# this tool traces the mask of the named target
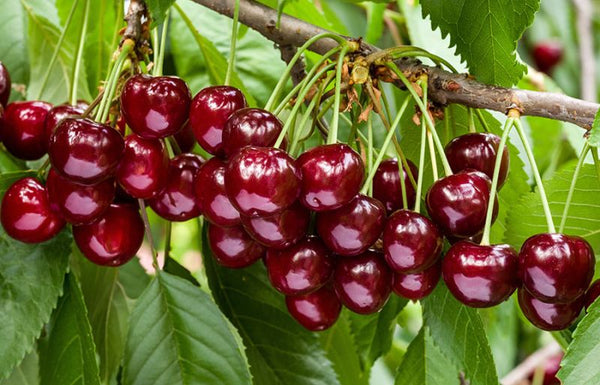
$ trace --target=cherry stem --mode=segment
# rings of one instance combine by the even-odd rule
[[[130,40],[126,40],[122,46],[121,51],[109,76],[109,80],[105,86],[104,94],[96,115],[96,120],[100,122],[105,122],[108,117],[110,110],[111,102],[114,95],[121,71],[124,64],[127,59],[129,54],[133,48],[134,43]]]
[[[426,125],[424,119],[421,122],[421,135],[420,152],[418,173],[418,177],[416,191],[416,196],[414,212],[420,213],[421,199],[424,175],[425,155],[426,151],[425,151],[427,136],[427,130]],[[432,166],[434,163],[432,159]],[[409,98],[406,99],[409,100]]]
[[[82,25],[80,31],[80,36],[79,43],[77,47],[75,63],[73,69],[71,80],[71,84],[70,95],[69,100],[71,105],[75,105],[77,102],[79,77],[83,54],[84,48],[85,39],[87,32],[88,21],[89,17],[90,5],[90,0],[85,0],[84,15]]]
[[[50,160],[48,157],[44,162],[39,168],[37,172],[37,175],[39,179],[44,178],[47,172],[50,165]]]
[[[458,72],[448,61],[421,48],[414,46],[403,45],[403,46],[389,48],[377,52],[367,57],[368,63],[379,63],[383,61],[388,61],[390,59],[405,57],[425,57],[431,59],[437,66],[444,65],[452,72],[456,74]]]
[[[155,60],[155,66],[153,70],[153,76],[162,76],[163,72],[166,41],[166,37],[168,32],[168,29],[170,14],[169,10],[167,10],[164,21],[162,27],[161,37],[160,42],[158,54]]]
[[[234,69],[235,69],[235,58],[238,29],[239,10],[240,6],[240,0],[236,0],[234,7],[233,20],[230,47],[229,57],[227,70],[224,85],[230,85]]]
[[[172,223],[171,221],[167,221],[165,232],[165,238],[164,255],[165,261],[171,256],[169,256],[171,249],[171,245],[172,227]]]
[[[486,120],[484,119],[482,111],[478,109],[475,109],[475,112],[485,132],[488,133],[490,132],[490,129],[488,125]]]
[[[367,169],[370,175],[377,170],[373,167],[373,128],[372,117],[370,113],[367,122]],[[366,184],[368,195],[372,197],[372,179]],[[390,132],[394,132],[391,129]],[[389,131],[388,134],[389,136]]]
[[[490,245],[490,237],[492,220],[495,204],[495,200],[497,193],[498,182],[501,166],[504,150],[511,130],[514,125],[515,119],[511,117],[506,120],[503,130],[503,133],[500,142],[498,146],[493,175],[485,222],[484,229],[480,245]]]
[[[554,224],[547,197],[537,165],[531,148],[525,132],[519,118],[514,120],[514,125],[522,142],[532,169],[533,175],[535,179],[546,218],[549,233],[555,233],[556,231]]]
[[[426,129],[427,142],[432,163],[432,174],[434,181],[438,180],[439,178],[438,167],[436,153],[435,148],[430,130]]]
[[[140,210],[145,229],[146,236],[148,241],[150,245],[153,262],[153,266],[158,275],[159,270],[158,257],[157,252],[155,246],[150,224],[146,209],[145,203],[143,199],[138,199],[138,203]]]
[[[289,153],[291,154],[295,154],[296,149],[304,131],[304,128],[307,122],[310,117],[313,110],[317,103],[317,98],[313,98],[308,106],[305,111],[301,121],[294,133],[292,143],[291,142]]]
[[[580,155],[578,162],[574,171],[572,179],[566,200],[565,199],[565,204],[559,227],[559,233],[563,233],[568,215],[568,213],[579,174],[582,167],[584,163],[586,155],[590,149],[589,143],[586,141]]]
[[[327,140],[327,144],[333,144],[337,142],[337,138],[339,122],[340,111],[341,97],[341,87],[342,71],[346,54],[349,50],[349,46],[346,44],[344,44],[339,54],[337,66],[336,71],[335,90],[333,112],[333,116],[328,135]]]
[[[600,182],[600,161],[598,155],[598,148],[592,148],[591,151],[592,156],[595,167],[599,182]]]
[[[475,125],[473,108],[469,107],[468,106],[468,111],[469,129],[469,133],[476,133],[476,129]]]

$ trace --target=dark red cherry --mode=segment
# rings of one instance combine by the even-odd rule
[[[227,195],[225,189],[225,174],[226,164],[220,159],[215,157],[210,159],[200,167],[194,183],[194,189],[197,203],[205,218],[215,225],[227,227],[232,226],[238,226],[241,222],[239,212],[232,204]]]
[[[441,265],[437,263],[421,272],[404,274],[400,273],[394,273],[393,276],[392,289],[394,293],[402,297],[415,301],[420,300],[428,296],[436,288],[441,276]]]
[[[188,118],[191,101],[190,92],[185,82],[179,78],[171,76],[164,76],[152,77],[144,74],[131,77],[125,84],[121,96],[121,111],[128,125],[134,133],[145,138],[163,138],[174,134],[181,129]]]
[[[161,191],[166,184],[169,167],[169,160],[167,152],[164,145],[160,139],[145,139],[135,134],[131,134],[125,138],[125,145],[122,157],[119,163],[116,174],[117,180],[126,192],[133,197],[141,199],[147,199],[151,198]]]
[[[282,150],[269,147],[257,147],[247,146],[241,150],[230,160],[225,173],[225,184],[228,197],[241,214],[247,216],[268,216],[279,212],[288,207],[297,200],[300,190],[300,174],[293,159]]]
[[[435,264],[439,258],[442,250],[443,240],[442,234],[433,222],[421,214],[408,210],[399,210],[392,214],[388,219],[383,232],[383,245],[384,255],[387,263],[395,272],[404,274],[420,272]]]
[[[52,105],[48,103],[39,101],[22,101],[10,103],[6,108],[4,112],[3,123],[3,141],[6,148],[11,154],[18,158],[28,160],[35,160],[40,158],[47,153],[47,143],[44,132],[44,122],[48,113],[51,109]]]
[[[208,224],[208,238],[210,247],[217,262],[221,265],[230,268],[243,268],[251,265],[258,260],[262,258],[265,253],[265,248],[248,235],[241,226],[229,227],[222,227]]]
[[[196,95],[191,103],[189,121],[196,139],[202,148],[212,155],[224,156],[225,152],[223,148],[223,130],[228,119],[232,113],[248,106],[244,97],[241,91],[236,88],[228,86],[214,86],[204,88]]]
[[[397,159],[388,159],[381,162],[373,178],[373,197],[377,199],[383,203],[388,213],[389,214],[404,207],[403,206],[402,191],[400,179],[400,171]],[[407,202],[409,207],[413,207],[415,203],[415,190],[406,171],[403,166],[402,171],[407,197]],[[411,172],[416,182],[418,174],[417,167],[409,160],[407,160]]]
[[[334,272],[333,279],[335,289],[341,302],[349,309],[354,312],[361,314],[370,314],[375,312],[382,308],[388,299],[391,292],[392,278],[392,273],[386,264],[381,254],[370,250],[358,256],[350,258],[338,258]]]
[[[521,309],[526,318],[535,326],[543,330],[552,331],[565,329],[571,325],[576,319],[582,310],[584,303],[584,297],[579,298],[573,302],[562,304],[550,303],[546,303],[532,296],[527,290],[520,288],[518,291],[518,301]]]
[[[579,237],[545,233],[532,236],[523,243],[519,255],[519,274],[523,284],[527,291],[540,300],[551,303],[569,303],[584,294],[592,280],[594,273],[595,260],[592,248],[584,239]]]
[[[518,256],[516,251],[508,245],[504,244],[492,245],[481,245],[466,241],[462,241],[455,244],[448,250],[442,262],[443,278],[450,292],[462,303],[471,307],[488,307],[497,305],[508,299],[518,286]]]
[[[174,135],[175,140],[177,143],[181,152],[185,153],[187,152],[191,152],[196,142],[194,134],[189,121],[184,124],[182,129]]]
[[[360,194],[345,205],[337,209],[329,211],[321,212],[317,213],[316,224],[317,232],[330,250],[337,254],[345,256],[353,256],[361,254],[374,244],[381,234],[385,223],[385,209],[381,202],[373,198]]]
[[[585,298],[585,308],[588,309],[595,301],[600,295],[600,279],[594,281],[589,288],[586,293]]]
[[[427,209],[431,218],[446,235],[465,238],[479,234],[483,229],[490,195],[491,181],[486,175],[478,171],[470,170],[466,170],[440,179],[431,186],[426,197]],[[492,224],[497,214],[497,197],[496,195]]]
[[[129,204],[112,204],[96,221],[89,224],[73,226],[73,237],[79,249],[87,259],[96,264],[107,266],[119,266],[125,264],[134,257],[142,244],[144,233],[144,225],[137,207]]]
[[[445,146],[446,157],[454,173],[467,169],[473,169],[482,172],[492,179],[494,171],[497,153],[501,138],[496,135],[489,133],[470,133],[455,138]],[[509,155],[507,147],[504,147],[498,181],[498,190],[502,186],[505,181],[508,174],[509,166]]]
[[[66,221],[73,224],[82,224],[89,223],[95,220],[108,208],[115,198],[115,184],[114,180],[110,179],[103,181],[96,185],[81,185],[59,175],[55,170],[51,169],[48,176],[46,185],[50,202],[61,214]]]
[[[535,45],[533,49],[533,58],[537,68],[543,73],[550,74],[553,68],[561,61],[563,54],[563,47],[559,42],[555,41],[546,41],[544,42],[540,42]]]
[[[279,249],[288,247],[296,243],[306,235],[310,220],[310,212],[298,202],[296,202],[281,212],[267,217],[248,217],[242,216],[241,221],[246,231],[256,240],[260,243],[270,248]]]
[[[49,149],[49,157],[53,167],[62,175],[76,182],[84,184],[95,184],[114,175],[122,154],[124,146],[124,140],[118,132],[109,126],[98,123],[88,119],[65,118],[58,125],[51,139]]]
[[[322,211],[335,209],[347,203],[359,193],[364,176],[364,164],[358,153],[346,144],[330,144],[316,147],[304,153],[296,160],[302,175],[302,189],[299,201],[312,211]]]
[[[4,195],[0,212],[0,216],[2,225],[7,234],[13,238],[22,242],[29,243],[37,243],[46,241],[52,238],[64,227],[65,223],[60,214],[52,209],[47,194],[46,188],[36,179],[29,177],[17,181],[9,187]]]
[[[268,249],[265,260],[268,275],[270,280],[275,289],[286,295],[297,295],[309,293],[318,289],[327,283],[333,271],[333,263],[325,246],[317,237],[307,237],[294,245],[282,250]]]
[[[280,120],[275,116],[269,112],[258,108],[243,108],[232,113],[226,123],[223,132],[223,148],[224,152],[227,157],[232,157],[241,149],[246,146],[266,147],[270,147],[274,145],[282,130],[283,126]],[[285,144],[280,147],[285,150]]]
[[[296,296],[290,296],[286,297],[286,305],[288,310],[292,317],[298,321],[303,327],[311,331],[321,331],[327,329],[333,325],[337,320],[341,311],[341,304],[335,292],[329,286],[325,286],[320,289],[312,293]]]
[[[45,119],[44,126],[44,131],[46,146],[48,146],[51,138],[57,126],[63,119],[83,114],[85,109],[78,106],[72,106],[67,104],[63,104],[54,107],[49,111]]]
[[[10,96],[11,88],[11,79],[9,73],[4,64],[0,60],[0,105],[6,107]]]

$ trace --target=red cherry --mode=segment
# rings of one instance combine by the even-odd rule
[[[190,109],[190,125],[193,129],[194,134],[196,139],[202,148],[211,154],[223,157],[225,154],[223,147],[223,130],[228,119],[232,113],[247,106],[244,96],[241,91],[236,88],[228,86],[215,86],[202,89],[193,99]]]
[[[316,237],[309,237],[285,249],[281,250],[269,249],[266,255],[265,262],[269,278],[274,288],[286,295],[297,295],[304,294],[315,291],[327,283],[333,272],[333,264],[323,243]]]
[[[188,118],[191,101],[190,92],[185,82],[179,78],[170,76],[164,76],[152,77],[144,74],[131,77],[125,84],[121,96],[121,111],[128,125],[134,133],[145,138],[163,138],[174,134],[181,129]]]
[[[144,233],[144,224],[136,206],[127,204],[112,204],[96,221],[89,224],[73,226],[73,237],[79,249],[87,259],[96,264],[107,266],[119,266],[125,264],[134,257],[142,244]]]
[[[535,45],[533,49],[533,58],[537,68],[542,72],[549,74],[556,65],[561,61],[563,54],[563,47],[559,42],[555,41],[547,41],[543,42],[540,42]]]
[[[364,164],[358,153],[346,144],[330,144],[316,147],[304,153],[296,160],[302,175],[302,189],[299,201],[312,211],[320,211],[331,210],[342,206],[354,198],[359,192],[364,176]]]
[[[265,253],[265,248],[253,239],[245,232],[241,226],[231,227],[227,228],[208,224],[208,238],[210,247],[217,262],[221,265],[230,268],[243,268],[251,265],[258,260],[262,258]]]
[[[184,153],[191,152],[194,147],[196,140],[193,131],[189,122],[184,124],[183,128],[178,132],[174,134],[174,138],[178,145],[180,150]]]
[[[392,291],[399,296],[415,301],[420,300],[428,296],[435,288],[440,280],[441,272],[441,265],[437,263],[423,271],[416,273],[403,274],[401,273],[393,273]]]
[[[562,304],[557,304],[545,303],[529,294],[528,291],[522,288],[518,290],[518,301],[521,309],[526,318],[534,325],[540,329],[549,331],[560,330],[567,328],[575,321],[582,309],[584,303],[583,296],[573,302]]]
[[[383,203],[388,213],[389,214],[404,207],[403,206],[402,191],[400,179],[400,172],[397,159],[388,159],[381,162],[373,178],[373,197],[377,199]],[[406,192],[408,206],[413,207],[415,203],[415,190],[406,171],[403,166],[402,171]],[[417,179],[418,173],[417,167],[409,160],[406,161],[415,180]]]
[[[46,241],[54,237],[64,227],[65,223],[60,214],[52,209],[49,202],[46,189],[38,180],[29,177],[18,180],[10,186],[4,195],[0,212],[1,222],[7,234],[13,238],[22,242],[29,243],[37,243]]]
[[[283,126],[280,120],[275,116],[269,112],[258,108],[243,108],[232,113],[226,123],[223,132],[223,149],[226,156],[231,157],[244,147],[249,145],[259,147],[270,147],[274,145],[282,130]],[[285,150],[285,145],[282,144],[281,148]]]
[[[588,309],[595,301],[600,295],[600,279],[594,281],[589,288],[586,293],[585,298],[585,308]]]
[[[194,182],[194,189],[197,203],[205,218],[215,225],[226,227],[241,225],[240,214],[232,204],[227,195],[225,189],[225,176],[226,164],[220,159],[215,157],[210,159],[204,164],[200,168]]]
[[[238,152],[230,161],[225,173],[225,184],[228,197],[241,214],[247,216],[268,216],[279,212],[288,207],[297,200],[300,190],[300,174],[296,167],[294,160],[286,153],[279,149],[267,147],[257,147],[247,146]]]
[[[337,254],[345,256],[355,256],[364,252],[375,243],[381,234],[385,223],[385,209],[379,200],[360,194],[347,204],[337,209],[318,213],[316,220],[316,225],[317,231],[323,241],[331,251]]]
[[[333,325],[338,318],[341,311],[341,304],[334,291],[326,285],[320,289],[312,293],[296,296],[290,296],[286,297],[286,305],[289,312],[303,327],[311,331],[321,331],[327,329]]]
[[[307,232],[310,220],[310,211],[296,201],[293,205],[285,209],[281,212],[267,217],[242,217],[241,220],[246,231],[256,240],[265,246],[275,249],[282,249],[293,245],[305,236]]]
[[[47,142],[44,133],[44,122],[48,113],[51,109],[52,105],[48,103],[39,101],[24,101],[10,103],[6,108],[4,112],[3,123],[3,141],[6,148],[11,154],[18,158],[28,160],[35,160],[41,158],[47,152]]]
[[[9,73],[4,64],[0,60],[0,105],[6,107],[10,96],[11,88],[11,79]]]
[[[86,108],[81,108],[78,106],[72,106],[67,104],[63,104],[54,107],[49,111],[45,119],[44,124],[44,131],[46,146],[48,146],[50,142],[53,133],[58,124],[64,119],[68,117],[72,117],[82,115]]]

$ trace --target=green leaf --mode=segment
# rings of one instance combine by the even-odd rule
[[[34,350],[26,355],[24,359],[19,366],[15,367],[11,375],[6,380],[0,380],[0,385],[39,385],[39,373],[38,363],[39,359],[36,351]]]
[[[483,321],[486,333],[494,359],[499,377],[505,376],[508,372],[514,368],[517,357],[518,350],[519,326],[517,305],[514,301],[514,297],[513,297],[497,306],[485,309],[480,309],[479,313]]]
[[[600,146],[600,109],[596,114],[593,122],[591,130],[589,132],[589,138],[588,143],[589,141],[590,146],[596,147]]]
[[[96,360],[96,353],[90,324],[87,317],[87,312],[81,290],[74,275],[69,273],[64,282],[64,290],[47,328],[46,336],[40,340],[39,352],[40,358],[40,385],[62,384],[81,385],[100,385]]]
[[[0,173],[0,196],[4,194],[4,193],[12,184],[21,179],[28,177],[35,177],[36,173],[35,171],[27,170],[28,171],[22,170],[24,171],[20,171],[4,172]]]
[[[251,384],[250,375],[241,350],[226,320],[207,294],[186,280],[161,271],[137,301],[131,316],[124,363],[123,384],[164,384],[168,385],[187,384]]]
[[[175,2],[175,0],[146,0],[145,2],[151,18],[151,28],[154,28],[159,25],[163,23],[164,19],[165,19],[166,13],[169,9]]]
[[[7,68],[10,74],[13,84],[26,84],[29,78],[28,53],[26,47],[26,19],[23,8],[19,0],[4,0],[2,3],[2,11],[0,14],[0,36],[3,36],[0,40],[0,59]],[[15,97],[16,93],[13,91],[11,96]]]
[[[435,28],[439,27],[443,36],[449,35],[452,43],[457,47],[457,51],[468,64],[471,73],[484,83],[506,86],[511,86],[519,81],[527,67],[518,60],[516,52],[517,42],[527,27],[532,23],[535,13],[539,7],[539,0],[511,0],[502,2],[483,0],[458,0],[450,2],[443,0],[422,0],[423,16],[430,15],[432,24]]]
[[[367,4],[367,30],[365,40],[369,43],[373,44],[377,44],[383,33],[384,26],[384,22],[383,18],[387,5],[385,4]]]
[[[151,278],[140,264],[138,258],[135,258],[126,264],[118,268],[119,272],[119,281],[126,293],[126,296],[132,299],[136,299],[142,294],[149,284],[151,280]]]
[[[322,28],[342,34],[348,34],[341,22],[337,19],[337,15],[325,12],[320,10],[312,0],[297,0],[293,1],[285,1],[285,13],[318,26]],[[281,0],[258,0],[258,2],[277,10]]]
[[[173,275],[177,276],[186,280],[196,286],[200,286],[200,283],[196,279],[191,273],[191,272],[170,256],[164,262],[163,270]]]
[[[67,231],[63,231],[52,240],[39,244],[34,245],[21,243],[10,238],[4,231],[0,229],[0,299],[0,325],[0,342],[0,379],[5,378],[32,348],[44,325],[49,320],[58,298],[62,292],[63,282],[68,263],[68,257],[70,253],[71,238]]]

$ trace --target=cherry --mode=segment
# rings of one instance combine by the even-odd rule
[[[333,325],[337,320],[341,311],[341,303],[333,290],[329,286],[325,286],[320,289],[312,293],[296,296],[290,296],[286,297],[286,305],[288,310],[292,317],[298,321],[303,327],[311,331],[321,331],[327,329]]]
[[[507,244],[490,245],[481,245],[466,241],[462,241],[453,245],[446,254],[442,263],[443,278],[450,292],[462,303],[471,307],[488,307],[497,305],[508,299],[518,286],[518,259],[517,252]]]
[[[559,42],[555,41],[546,41],[537,43],[533,48],[533,58],[537,68],[542,72],[549,74],[556,65],[561,61],[563,54],[563,47]]]
[[[184,124],[183,128],[178,132],[174,134],[174,138],[177,143],[179,147],[180,151],[184,153],[191,152],[196,142],[195,136],[190,124],[188,120],[188,122]]]
[[[570,326],[577,318],[584,304],[583,296],[573,302],[561,304],[546,303],[532,296],[527,290],[520,288],[518,291],[518,301],[521,309],[526,318],[535,326],[543,330],[551,331],[564,329]]]
[[[392,277],[392,273],[387,266],[382,255],[374,251],[369,250],[359,256],[350,258],[338,258],[334,271],[333,280],[335,289],[341,302],[349,309],[354,312],[361,314],[370,314],[376,312],[383,307],[389,297],[391,291]]]
[[[315,291],[327,283],[333,272],[333,263],[324,244],[316,237],[312,236],[304,239],[288,248],[281,250],[269,249],[266,255],[265,262],[269,278],[274,288],[286,295],[297,295],[304,294]]]
[[[232,204],[227,195],[225,189],[225,174],[226,164],[220,159],[215,157],[210,159],[200,167],[194,183],[194,188],[197,204],[207,220],[216,225],[225,227],[234,226],[241,224],[240,215],[236,208]]]
[[[80,115],[85,111],[85,108],[81,108],[80,106],[72,106],[67,104],[63,104],[54,107],[49,111],[45,119],[44,125],[44,129],[45,141],[47,147],[50,142],[51,137],[55,130],[58,124],[64,119],[68,117]]]
[[[304,237],[306,234],[310,220],[310,211],[296,201],[295,203],[281,212],[267,217],[247,217],[243,216],[241,219],[244,229],[256,240],[265,246],[275,249],[280,249],[288,247],[294,244]]]
[[[440,280],[441,272],[441,265],[437,263],[423,271],[416,273],[407,273],[409,274],[397,273],[393,273],[392,289],[394,293],[402,297],[415,301],[420,300],[428,296],[435,288]]]
[[[52,209],[48,197],[46,189],[39,181],[31,177],[27,177],[19,180],[10,186],[4,195],[0,212],[0,217],[2,225],[7,234],[16,240],[27,243],[37,243],[46,241],[52,238],[64,227],[65,223],[60,214]]]
[[[346,144],[330,144],[316,147],[304,153],[296,160],[302,175],[302,189],[299,201],[312,211],[324,211],[338,208],[347,203],[358,194],[364,177],[364,164],[359,154]]]
[[[435,264],[441,254],[443,242],[443,237],[436,225],[430,220],[421,214],[408,210],[398,210],[389,217],[383,232],[383,245],[384,255],[387,263],[395,272],[404,274],[420,272]]]
[[[300,191],[300,174],[293,159],[282,150],[275,148],[246,146],[231,159],[225,172],[225,185],[228,197],[241,214],[247,216],[266,216],[275,214],[290,206],[298,198]]]
[[[599,279],[594,282],[591,285],[587,291],[585,297],[585,308],[588,309],[595,301],[600,295],[600,279]]]
[[[112,204],[96,221],[88,224],[73,226],[73,237],[79,249],[87,259],[96,264],[107,266],[119,266],[125,264],[134,257],[142,244],[144,233],[144,224],[136,206],[128,204]]]
[[[538,299],[551,303],[570,303],[585,293],[593,277],[595,260],[592,248],[584,239],[579,237],[545,233],[532,236],[523,243],[519,256],[519,274],[523,284],[529,293]]]
[[[73,224],[82,224],[89,223],[95,220],[110,206],[115,196],[115,184],[114,180],[110,179],[103,181],[96,185],[81,185],[59,175],[55,170],[51,169],[48,176],[46,185],[50,202],[61,214],[66,221]]]
[[[191,126],[196,139],[202,148],[211,154],[223,157],[225,154],[223,147],[223,130],[228,119],[232,113],[247,106],[244,96],[241,91],[236,88],[228,86],[214,86],[202,89],[194,98],[191,104],[189,116]]]
[[[317,213],[316,224],[317,232],[330,250],[337,254],[345,256],[356,256],[366,251],[380,236],[385,223],[385,209],[382,203],[376,199],[360,194],[347,204],[334,210]]]
[[[11,154],[18,158],[28,160],[35,160],[41,158],[47,152],[47,142],[44,133],[44,122],[48,113],[51,109],[52,105],[48,103],[39,101],[23,101],[10,103],[6,108],[4,112],[3,123],[3,141],[6,148]]]
[[[373,178],[373,197],[377,199],[383,203],[388,213],[389,214],[403,207],[402,191],[400,179],[400,172],[397,159],[388,159],[381,162]],[[405,186],[408,205],[412,207],[415,203],[415,190],[406,171],[403,166],[402,171]],[[418,169],[410,160],[406,161],[415,180],[417,179]]]
[[[171,76],[163,76],[153,77],[142,74],[131,77],[125,84],[120,98],[121,102],[121,111],[128,125],[134,133],[145,138],[162,138],[174,134],[181,129],[188,117],[191,101],[190,92],[185,82],[179,78]]]
[[[98,123],[88,119],[65,118],[60,122],[51,138],[49,148],[49,157],[53,167],[62,175],[76,182],[84,184],[95,184],[114,175],[124,148],[124,141],[121,135],[109,126]]]
[[[126,192],[133,197],[141,199],[149,199],[156,195],[166,184],[169,167],[169,159],[165,147],[160,139],[145,139],[135,134],[131,134],[125,138],[125,145],[122,157],[119,163],[116,174],[117,180]]]
[[[7,69],[4,64],[0,60],[0,105],[6,107],[10,96],[11,88],[11,81],[9,73]]]
[[[486,175],[478,171],[470,170],[464,170],[454,174],[440,179],[431,186],[426,196],[427,209],[431,218],[447,235],[465,238],[476,235],[482,231],[484,227],[490,193],[491,181]],[[493,223],[497,215],[497,197],[495,197]]]
[[[496,159],[501,138],[496,135],[489,133],[470,133],[455,138],[445,146],[445,151],[446,155],[453,172],[458,172],[467,169],[473,169],[482,172],[488,176],[491,180],[493,177]],[[506,146],[503,152],[498,181],[498,190],[502,186],[505,181],[508,174],[509,166],[509,154]]]
[[[210,247],[217,262],[221,265],[230,268],[243,268],[251,265],[258,260],[262,258],[265,253],[265,248],[253,239],[245,232],[241,226],[231,227],[222,227],[208,224],[208,238]]]
[[[274,145],[282,130],[283,126],[280,120],[268,111],[256,108],[244,108],[236,111],[231,114],[225,125],[222,136],[224,153],[228,157],[234,156],[239,150],[248,145],[260,147],[270,147]],[[280,147],[285,150],[285,143]]]

